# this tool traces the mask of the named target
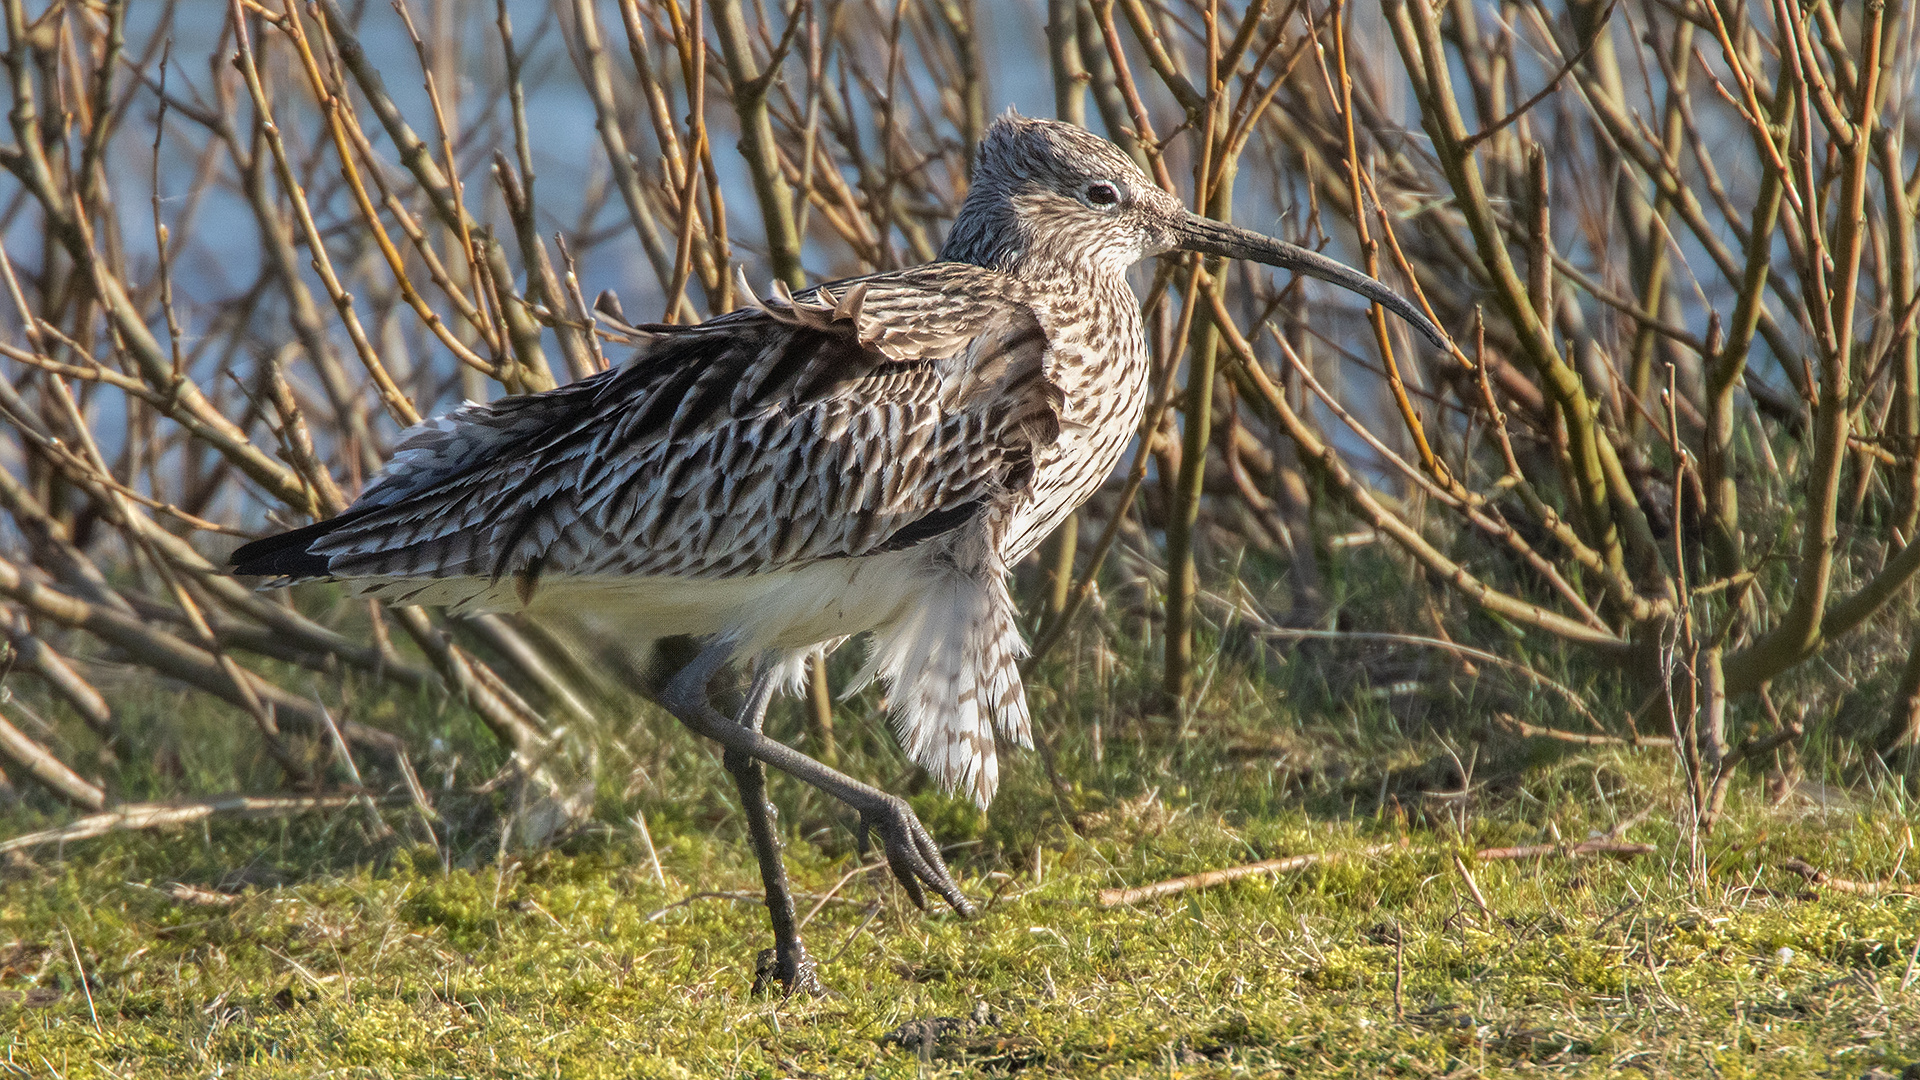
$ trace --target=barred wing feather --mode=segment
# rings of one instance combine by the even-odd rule
[[[654,338],[622,367],[545,393],[468,406],[405,432],[388,466],[352,508],[335,518],[243,547],[234,556],[237,572],[292,579],[343,578],[361,594],[470,612],[528,607],[550,587],[559,607],[615,608],[642,619],[641,634],[738,632],[743,646],[789,651],[871,628],[877,632],[865,678],[884,678],[901,742],[941,780],[987,804],[998,781],[993,733],[1029,745],[1029,722],[1016,662],[1023,651],[999,553],[1007,529],[1031,494],[1037,460],[1060,439],[1064,395],[1048,375],[1049,339],[1017,283],[977,266],[933,264],[894,275],[787,295],[696,327],[644,327]]]
[[[955,264],[934,264],[877,282],[830,286],[692,327],[648,327],[656,339],[620,368],[546,393],[468,406],[407,431],[386,470],[344,515],[240,550],[239,572],[352,579],[513,581],[523,603],[549,577],[710,579],[772,572],[820,560],[863,556],[928,539],[991,503],[1014,496],[1031,476],[1035,453],[1059,436],[1060,391],[1045,377],[1046,337],[1032,311],[1005,288],[978,291],[953,278],[992,272]]]

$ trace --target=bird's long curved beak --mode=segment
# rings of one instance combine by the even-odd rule
[[[1444,333],[1413,304],[1376,279],[1311,250],[1190,213],[1176,229],[1179,249],[1217,256],[1246,259],[1323,280],[1366,297],[1407,320],[1439,349],[1449,348]]]

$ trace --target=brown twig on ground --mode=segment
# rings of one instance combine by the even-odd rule
[[[1185,891],[1209,888],[1251,876],[1292,872],[1323,862],[1344,857],[1370,857],[1406,846],[1404,840],[1374,845],[1351,852],[1340,851],[1305,854],[1269,860],[1169,879],[1143,886],[1102,890],[1098,895],[1098,902],[1105,907],[1125,906]]]
[[[97,837],[110,832],[174,827],[213,818],[228,816],[252,819],[285,817],[298,814],[343,809],[368,796],[362,792],[338,794],[283,796],[229,795],[184,801],[124,804],[106,812],[90,815],[59,827],[28,833],[0,842],[0,853]],[[371,796],[380,804],[397,804],[405,801],[405,796]]]
[[[1495,718],[1496,723],[1521,736],[1545,738],[1585,745],[1614,745],[1636,747],[1650,747],[1671,748],[1673,744],[1672,738],[1655,736],[1623,737],[1601,734],[1576,733],[1527,723],[1507,713],[1496,713]]]
[[[1495,914],[1473,876],[1465,861],[1457,853],[1452,856],[1453,866],[1465,885],[1469,897],[1482,914],[1492,919]]]
[[[243,898],[238,895],[220,892],[180,882],[170,882],[160,887],[138,886],[158,893],[177,903],[200,907],[227,908],[239,904]]]
[[[1915,895],[1915,890],[1900,888],[1890,883],[1875,881],[1864,881],[1835,877],[1798,858],[1787,858],[1779,864],[1781,868],[1799,875],[1815,888],[1866,896],[1876,896],[1896,894]]]
[[[1600,838],[1571,845],[1549,844],[1526,845],[1514,847],[1480,849],[1474,853],[1476,859],[1486,861],[1515,860],[1555,856],[1573,858],[1595,855],[1605,855],[1622,858],[1631,858],[1653,853],[1656,849],[1655,845]]]

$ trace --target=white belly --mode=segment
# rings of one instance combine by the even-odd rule
[[[828,560],[790,571],[723,579],[569,576],[540,579],[528,598],[513,579],[454,578],[424,583],[365,579],[351,583],[358,592],[399,602],[447,606],[459,613],[524,611],[536,616],[580,617],[638,643],[670,636],[728,634],[745,655],[768,649],[800,649],[824,641],[850,636],[891,623],[914,602],[929,580],[925,556],[911,549],[860,558]]]

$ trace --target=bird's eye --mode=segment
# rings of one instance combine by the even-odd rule
[[[1120,198],[1119,192],[1115,185],[1105,182],[1097,182],[1088,186],[1085,193],[1086,200],[1091,205],[1097,207],[1108,207],[1117,204]]]

